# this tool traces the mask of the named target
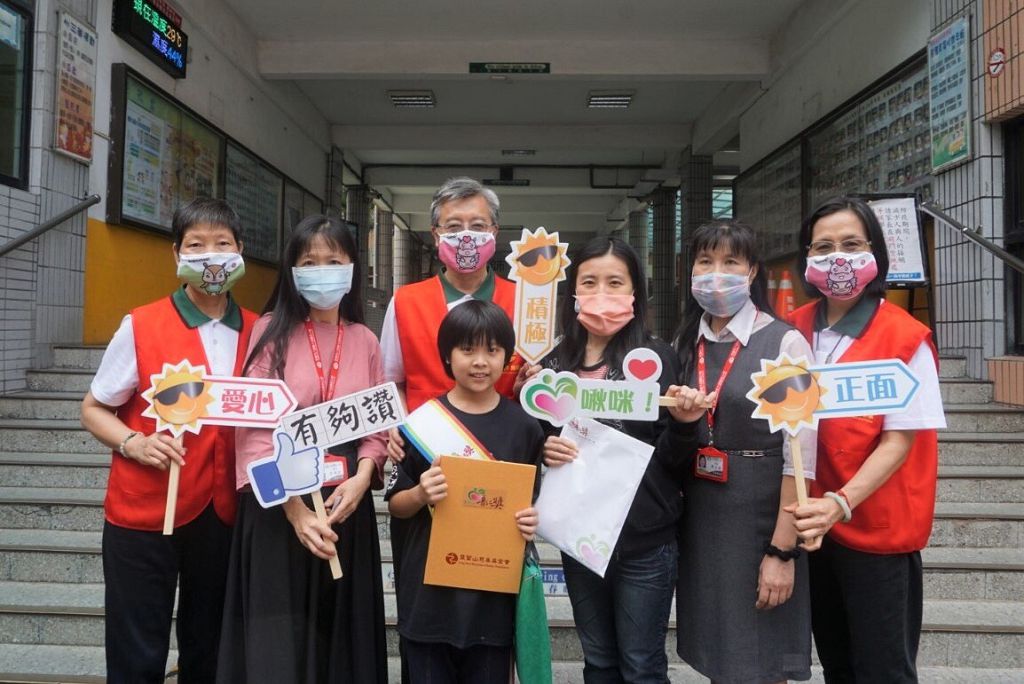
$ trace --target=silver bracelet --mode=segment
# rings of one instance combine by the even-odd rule
[[[835,492],[829,491],[830,492],[825,492],[824,497],[828,498],[836,502],[840,507],[844,515],[842,522],[847,523],[851,521],[852,517],[852,510],[844,497]]]
[[[140,434],[139,432],[133,431],[128,434],[121,442],[117,448],[117,452],[123,456],[127,457],[124,450],[128,441]]]

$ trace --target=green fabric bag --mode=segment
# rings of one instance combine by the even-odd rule
[[[535,545],[530,544],[524,561],[522,577],[516,608],[515,633],[515,655],[518,680],[523,684],[552,684],[552,659],[542,574]]]

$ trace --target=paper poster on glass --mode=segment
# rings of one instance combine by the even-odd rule
[[[928,65],[930,81],[930,113],[931,167],[933,172],[950,167],[968,159],[971,153],[971,129],[970,106],[971,95],[969,18],[963,16],[930,38],[928,45]]]
[[[897,284],[917,285],[927,283],[928,279],[915,198],[910,196],[870,200],[869,203],[878,218],[884,234],[889,258],[889,268],[886,280],[888,284]]]
[[[88,163],[92,161],[94,88],[95,82],[97,46],[97,33],[66,12],[61,12],[58,21],[58,50],[55,105],[56,109],[55,123],[56,129],[54,147],[56,151]]]

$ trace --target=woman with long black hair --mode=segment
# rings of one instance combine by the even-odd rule
[[[369,487],[382,487],[382,467],[386,457],[385,434],[374,435],[330,449],[328,472],[331,481],[321,490],[329,513],[326,525],[318,519],[306,497],[293,497],[280,506],[262,509],[253,493],[247,472],[248,463],[273,453],[271,429],[238,428],[236,478],[239,490],[239,511],[233,539],[217,681],[385,683],[387,668],[380,555],[375,514]],[[358,250],[349,227],[339,219],[311,215],[296,226],[285,247],[280,275],[262,318],[256,323],[244,374],[251,377],[284,379],[302,408],[350,394],[384,382],[379,343],[363,323]],[[327,560],[337,555],[345,575],[333,581]]]
[[[767,295],[766,278],[753,229],[738,221],[716,221],[700,226],[691,237],[692,279],[676,343],[685,384],[710,393],[712,404],[698,425],[699,448],[683,479],[684,509],[680,529],[680,553],[677,595],[677,652],[687,663],[715,682],[767,683],[810,678],[810,618],[806,558],[800,555],[791,514],[782,507],[796,500],[794,471],[782,432],[771,434],[767,421],[750,417],[755,407],[746,397],[752,373],[761,371],[761,359],[773,359],[785,351],[791,358],[810,357],[810,348],[799,332],[774,317]],[[800,436],[806,478],[814,477],[815,433],[805,430]]]

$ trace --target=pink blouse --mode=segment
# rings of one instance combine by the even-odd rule
[[[366,326],[359,324],[345,324],[337,383],[332,398],[341,397],[383,383],[384,379],[380,348],[377,338]],[[324,402],[320,395],[319,379],[314,363],[304,325],[300,323],[291,333],[285,358],[284,380],[297,399],[299,409]],[[236,429],[236,485],[240,489],[248,483],[247,466],[251,461],[273,454],[272,429],[240,428]],[[387,431],[363,437],[357,449],[357,459],[371,458],[375,465],[374,488],[382,486],[382,470],[386,457]],[[324,368],[326,380],[333,356],[338,329],[336,325],[314,321],[313,325]],[[261,378],[275,377],[268,368],[271,350],[265,347],[250,367],[247,376]],[[254,325],[247,354],[251,352],[267,327],[272,313],[260,318]]]

